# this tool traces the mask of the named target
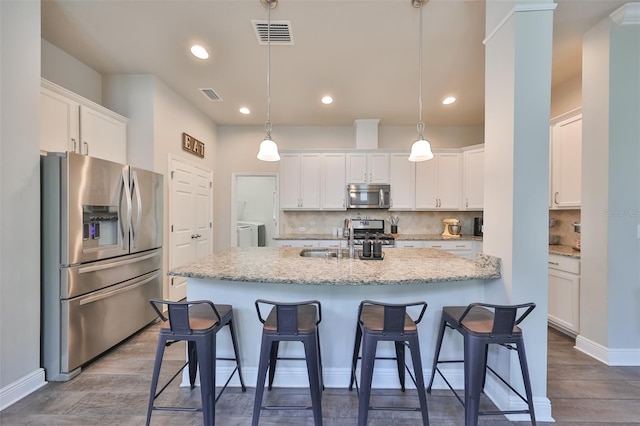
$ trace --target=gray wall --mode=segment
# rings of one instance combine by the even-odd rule
[[[39,130],[38,125],[40,113],[40,1],[0,1],[0,139],[0,409],[45,383],[44,374],[40,367],[40,207]],[[12,383],[20,383],[19,387],[12,387]]]

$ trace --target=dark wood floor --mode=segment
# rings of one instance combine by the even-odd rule
[[[84,368],[82,374],[69,382],[48,384],[0,413],[0,425],[145,425],[150,378],[157,336],[157,325],[152,325]],[[609,367],[573,349],[572,340],[550,328],[548,359],[548,395],[552,404],[553,416],[558,426],[619,425],[640,425],[640,367]],[[221,398],[216,409],[218,426],[250,425],[253,400],[253,387],[243,394],[238,388],[229,388]],[[357,421],[357,394],[344,389],[327,389],[323,394],[324,425],[355,425]],[[435,389],[428,399],[431,424],[446,426],[463,425],[463,408],[449,392]],[[264,411],[261,417],[260,425],[313,425],[311,411]],[[372,411],[368,425],[417,425],[421,423],[419,413]],[[151,425],[202,425],[201,413],[176,413],[154,412]],[[307,389],[275,389],[266,393],[269,403],[277,404],[284,400],[289,404],[309,400]],[[177,383],[163,394],[164,402],[199,405],[199,389],[192,391],[178,387]],[[413,392],[401,393],[397,390],[379,390],[376,397],[379,404],[418,404]],[[184,356],[184,347],[177,344],[169,347],[164,360],[168,370],[179,367]],[[481,417],[481,425],[497,426],[528,423],[511,423],[501,416]]]

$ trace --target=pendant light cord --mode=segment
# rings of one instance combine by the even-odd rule
[[[419,30],[419,90],[419,118],[417,128],[419,135],[419,140],[423,140],[424,123],[422,120],[422,55],[423,33],[422,35],[423,27],[423,14],[422,9],[424,1],[420,0],[420,5],[419,9],[420,16],[419,21],[420,25]]]
[[[265,129],[268,139],[271,140],[271,136],[270,134],[271,130],[270,113],[270,28],[271,22],[270,18],[271,2],[273,0],[267,0],[268,19],[267,36],[268,46],[267,69],[267,121],[265,125]]]

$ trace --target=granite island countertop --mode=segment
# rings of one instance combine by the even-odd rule
[[[167,275],[203,279],[269,283],[276,283],[347,286],[409,284],[495,279],[500,277],[500,259],[489,255],[479,254],[475,261],[470,260],[436,249],[422,248],[392,249],[384,251],[384,260],[365,260],[344,258],[340,259],[335,258],[301,257],[299,248],[249,247],[247,248],[230,248],[171,270]]]
[[[435,241],[445,240],[450,241],[481,241],[483,237],[465,234],[455,239],[443,237],[441,234],[395,234],[396,241],[434,240]],[[342,239],[347,240],[348,238],[344,237],[340,237],[330,234],[285,234],[272,238],[275,240],[335,240]]]

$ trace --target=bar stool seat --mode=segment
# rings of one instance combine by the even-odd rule
[[[318,325],[321,321],[322,317],[320,302],[316,300],[288,303],[257,299],[255,305],[258,317],[263,327],[252,422],[252,426],[258,426],[261,409],[312,409],[314,418],[314,425],[322,426],[321,400],[323,385]],[[277,360],[306,360],[312,406],[262,406],[267,369],[269,372],[268,389],[271,390],[275,375]],[[278,357],[278,349],[280,341],[299,341],[304,345],[305,357]],[[261,310],[261,305],[271,305],[272,307],[266,319],[264,319]]]
[[[535,307],[534,303],[514,305],[500,305],[481,303],[473,303],[467,306],[448,306],[443,308],[430,381],[426,391],[430,394],[436,372],[441,376],[465,408],[465,426],[477,426],[479,415],[511,414],[530,414],[532,426],[536,424],[531,387],[522,331],[518,325],[528,316]],[[491,372],[523,401],[527,404],[528,410],[516,410],[483,412],[479,410],[480,396],[485,384],[487,370]],[[526,399],[494,370],[487,364],[488,344],[498,344],[508,349],[517,350],[526,394]],[[464,360],[439,360],[439,356],[446,327],[461,332],[464,338]],[[464,401],[455,391],[438,366],[444,363],[464,363]],[[517,315],[521,309],[526,309],[518,318]]]
[[[421,321],[427,307],[427,302],[415,302],[404,304],[387,304],[368,300],[364,300],[359,305],[349,390],[352,390],[355,383],[359,398],[358,426],[367,426],[368,410],[413,411],[421,411],[423,425],[429,425],[428,413],[420,351],[417,324]],[[370,406],[371,390],[375,360],[396,360],[399,378],[402,391],[405,392],[405,370],[409,372],[410,376],[416,386],[420,407],[386,407]],[[375,357],[378,341],[394,341],[396,357]],[[421,311],[417,320],[413,320],[406,311],[407,307],[422,306]],[[405,344],[410,349],[413,366],[413,375],[405,363]],[[362,359],[360,384],[359,388],[356,376],[356,371],[358,359]],[[362,356],[358,355],[362,345]]]
[[[231,305],[215,305],[211,302],[203,300],[187,302],[174,302],[151,298],[150,303],[163,323],[160,328],[159,337],[152,377],[146,424],[149,425],[151,417],[153,411],[178,411],[203,412],[204,425],[215,425],[215,405],[236,372],[238,376],[243,392],[247,390],[242,376],[238,346],[234,323],[233,309]],[[194,389],[196,376],[199,368],[202,407],[198,408],[170,406],[156,406],[154,402],[170,384],[188,365],[190,388]],[[187,361],[169,380],[158,392],[157,390],[159,378],[165,347],[180,341],[187,341]],[[216,333],[225,326],[229,326],[234,352],[234,358],[216,357]],[[236,366],[217,396],[215,396],[216,360],[235,361]],[[168,308],[168,317],[163,314],[163,305]]]

